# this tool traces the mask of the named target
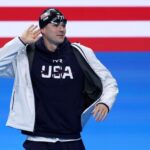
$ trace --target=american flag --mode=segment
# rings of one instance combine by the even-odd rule
[[[97,57],[112,72],[118,83],[120,92],[115,106],[106,122],[99,125],[92,120],[83,132],[84,142],[87,146],[86,150],[98,150],[103,149],[108,150],[112,149],[119,150],[134,149],[139,150],[143,149],[148,150],[150,146],[149,140],[150,138],[150,132],[149,128],[150,122],[150,67],[149,68],[150,60],[150,0],[0,0],[0,47],[14,37],[20,35],[30,24],[38,24],[38,18],[43,10],[49,7],[55,7],[61,10],[68,20],[67,29],[67,37],[72,41],[76,41],[92,48],[95,52]],[[0,78],[0,150],[21,150],[22,148],[21,144],[24,139],[18,132],[4,127],[8,113],[8,104],[10,100],[10,96],[12,84],[11,80]]]
[[[76,41],[86,45],[97,51],[150,51],[150,0],[62,0],[27,0],[23,1],[19,0],[1,0],[0,11],[0,47],[5,43],[14,37],[19,35],[31,24],[38,24],[38,18],[43,10],[49,7],[53,7],[57,8],[62,11],[68,20],[67,31],[67,37],[72,41]]]

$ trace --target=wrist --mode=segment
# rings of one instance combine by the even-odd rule
[[[109,113],[110,109],[108,105],[104,103],[99,102],[98,104],[97,102],[97,105],[101,104],[105,106],[106,106],[106,107],[108,110]]]
[[[18,37],[23,44],[26,45],[28,44],[23,37],[20,36]]]

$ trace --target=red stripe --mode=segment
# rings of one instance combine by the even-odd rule
[[[68,20],[150,20],[150,7],[55,7],[61,10],[65,15]],[[38,20],[38,17],[44,9],[48,8],[46,7],[0,7],[0,20],[7,21],[7,20],[12,21],[27,21]]]
[[[98,51],[115,52],[119,51],[132,52],[143,52],[141,51],[147,52],[145,51],[150,52],[150,38],[68,38],[73,42],[79,42],[87,46],[92,48],[93,50]],[[11,38],[0,38],[0,47],[10,40]]]

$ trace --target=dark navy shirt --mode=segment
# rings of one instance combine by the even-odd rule
[[[31,71],[31,77],[35,98],[36,114],[35,127],[33,133],[27,132],[23,132],[23,133],[31,135],[48,137],[71,138],[80,138],[80,133],[82,129],[81,124],[81,115],[83,108],[83,94],[82,94],[84,82],[84,76],[82,71],[78,63],[74,54],[71,46],[69,42],[65,39],[64,43],[57,48],[55,52],[51,52],[47,50],[44,44],[42,37],[36,44],[36,51],[35,53]]]

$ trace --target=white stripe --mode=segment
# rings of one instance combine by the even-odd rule
[[[150,21],[91,21],[93,22],[87,21],[69,21],[67,25],[67,36],[70,37],[121,37],[150,37]],[[19,22],[13,21],[15,22],[11,22],[3,21],[5,22],[0,22],[0,36],[3,37],[13,37],[18,35],[24,31],[28,26],[32,24],[32,23],[37,24],[37,22],[27,22],[29,21],[23,22]]]
[[[19,0],[1,0],[1,6],[35,6],[44,6],[48,7],[55,6],[150,6],[150,0],[23,0],[25,1]]]
[[[44,142],[48,142],[55,143],[59,141],[62,142],[66,142],[77,141],[81,140],[81,138],[71,139],[67,139],[55,138],[51,138],[41,137],[33,136],[29,136],[28,135],[27,140],[31,141]]]

